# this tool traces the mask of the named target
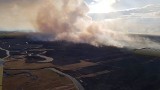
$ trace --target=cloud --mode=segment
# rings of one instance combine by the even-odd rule
[[[160,4],[150,4],[148,5],[147,5],[141,8],[137,8],[129,10],[123,11],[124,12],[128,13],[128,15],[137,15],[135,14],[139,15],[138,14],[144,17],[144,15],[149,15],[149,13],[155,13],[155,14],[160,11]]]
[[[123,32],[129,33],[140,34],[160,34],[159,30],[160,26],[159,27],[160,19],[160,18],[141,18],[137,17],[133,18],[129,17],[127,18],[123,18],[115,19],[111,21],[106,20],[105,25],[107,28],[113,30]]]
[[[89,5],[90,10],[89,13],[96,12],[101,13],[114,11],[114,8],[113,10],[112,5],[117,1],[115,0],[95,0],[95,2],[93,2],[90,4]]]
[[[114,12],[101,14],[95,14],[97,13],[88,14],[95,20],[102,20],[106,19],[105,24],[106,22],[105,26],[109,29],[116,31],[118,31],[128,33],[135,33],[140,34],[138,33],[145,34],[160,34],[159,30],[160,26],[159,27],[160,21],[160,4],[151,4],[143,7],[139,8],[130,9],[121,11]]]
[[[115,8],[120,10],[125,9],[134,8],[141,7],[145,6],[149,4],[156,4],[160,3],[160,0],[116,0],[116,3],[114,3],[113,7],[115,7]]]
[[[107,13],[92,13],[88,15],[90,15],[94,18],[92,19],[110,19],[115,18],[130,17],[144,17],[148,15],[149,18],[149,15],[154,16],[154,15],[157,16],[159,15],[160,9],[160,4],[149,4],[151,5],[147,5],[143,7],[137,8],[129,9],[118,11]]]

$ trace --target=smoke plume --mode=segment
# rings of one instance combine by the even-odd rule
[[[108,29],[105,25],[105,21],[93,21],[91,17],[87,16],[87,11],[88,13],[89,9],[86,4],[83,0],[46,0],[42,3],[44,3],[39,10],[36,22],[37,23],[36,26],[38,31],[39,29],[39,32],[44,33],[49,35],[49,40],[64,40],[78,43],[79,42],[84,43],[88,43],[94,45],[102,45],[100,44],[107,45],[111,45],[119,47],[132,47],[136,48],[147,47],[158,47],[158,45],[153,42],[145,38],[136,37],[132,37],[126,34],[120,33],[120,30],[119,32]],[[48,38],[46,37],[41,37],[42,40],[42,38],[48,40]]]

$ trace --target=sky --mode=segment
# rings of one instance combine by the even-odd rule
[[[159,34],[160,32],[159,30],[160,26],[160,0],[85,0],[85,1],[88,6],[90,10],[88,13],[93,15],[92,16],[93,20],[101,20],[106,21],[106,26],[111,29],[118,31],[136,33],[145,33],[143,32],[150,34]],[[43,0],[0,0],[0,29],[3,30],[29,30],[34,31],[35,27],[34,22],[36,18],[38,10],[43,4]],[[102,13],[106,13],[104,14],[102,16]]]
[[[92,7],[94,8],[96,7],[100,10],[95,11],[98,12],[98,11],[103,13],[105,12],[108,12],[111,10],[108,11],[108,9],[112,9],[113,11],[122,10],[136,8],[140,8],[145,6],[150,5],[160,4],[160,0],[86,0],[86,2],[90,5],[91,9]],[[91,12],[96,12],[93,10],[91,10]]]
[[[153,34],[160,35],[160,0],[87,0],[85,1],[89,4],[90,10],[90,15],[96,20],[103,20],[105,19],[107,21],[105,25],[106,25],[107,28],[114,30],[122,31],[131,33],[135,33],[140,34],[138,33]],[[106,4],[107,3],[109,4]],[[106,6],[107,5],[109,6]]]

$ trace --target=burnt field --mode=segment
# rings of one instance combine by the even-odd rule
[[[17,72],[19,73],[25,70],[30,70],[51,68],[55,68],[65,73],[70,75],[78,80],[83,86],[87,90],[160,90],[159,82],[160,83],[160,57],[155,57],[135,54],[134,52],[129,50],[125,48],[119,48],[111,46],[103,46],[96,47],[88,44],[82,43],[75,43],[63,41],[55,41],[51,42],[47,41],[42,41],[30,39],[25,36],[20,36],[18,37],[11,37],[7,38],[7,37],[0,38],[0,47],[4,49],[9,51],[10,55],[9,57],[5,59],[4,68],[4,74],[6,75],[4,78],[5,82],[3,83],[5,84],[6,80],[11,80],[7,78],[7,74],[12,72],[12,70],[21,70]],[[0,50],[1,58],[5,57],[7,55],[4,50]],[[158,42],[158,36],[154,37],[153,35],[147,38],[157,39],[156,41]],[[28,71],[33,73],[33,71]]]

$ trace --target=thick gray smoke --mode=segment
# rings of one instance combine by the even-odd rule
[[[43,6],[41,7],[37,17],[37,22],[36,20],[37,25],[36,25],[39,32],[44,33],[50,35],[48,39],[48,37],[41,37],[41,39],[52,40],[63,40],[75,42],[89,43],[93,45],[101,45],[99,44],[107,45],[111,45],[119,47],[130,47],[134,48],[151,47],[158,47],[159,45],[147,39],[138,37],[137,38],[118,32],[108,29],[105,25],[105,21],[98,22],[94,21],[88,16],[87,15],[87,11],[88,13],[89,9],[86,4],[83,0],[45,0]],[[123,24],[119,26],[123,26]]]

